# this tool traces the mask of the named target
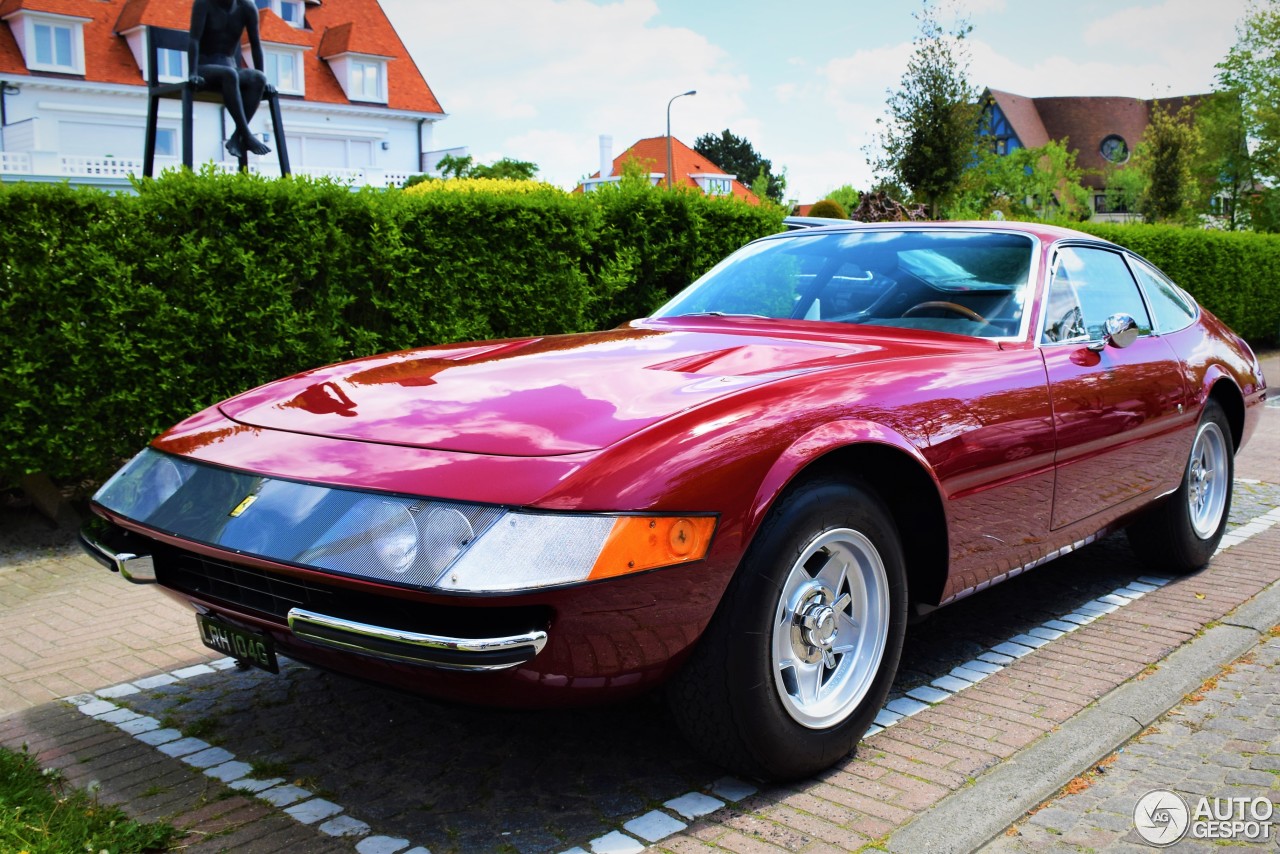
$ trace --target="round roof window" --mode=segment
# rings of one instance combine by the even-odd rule
[[[1105,159],[1114,163],[1123,163],[1129,158],[1129,150],[1126,141],[1119,135],[1112,134],[1105,137],[1100,144],[1100,152]]]

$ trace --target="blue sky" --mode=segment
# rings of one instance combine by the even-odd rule
[[[867,187],[873,176],[864,151],[884,110],[887,89],[898,85],[910,54],[919,3],[906,0],[803,0],[794,4],[748,0],[380,0],[449,116],[435,126],[435,148],[466,146],[481,163],[506,156],[538,163],[541,178],[569,188],[599,167],[599,135],[612,135],[615,156],[637,139],[664,134],[667,99],[692,88],[699,93],[672,106],[672,134],[690,144],[703,133],[732,129],[788,173],[788,197],[809,203],[841,184]],[[942,0],[946,15],[967,14],[972,24],[970,78],[972,83],[1026,95],[1117,95],[1148,98],[1210,91],[1216,76],[1214,66],[1231,46],[1246,0]]]

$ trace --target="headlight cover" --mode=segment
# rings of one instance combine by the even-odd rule
[[[378,494],[270,478],[222,469],[146,449],[112,477],[93,500],[121,516],[174,536],[254,556],[373,580],[453,592],[482,593],[519,591],[582,582],[698,560],[706,555],[715,528],[714,515],[658,516],[532,512],[488,505]]]

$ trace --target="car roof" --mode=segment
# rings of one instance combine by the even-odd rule
[[[890,230],[944,230],[949,229],[990,231],[1023,233],[1037,237],[1047,244],[1066,239],[1086,240],[1094,243],[1110,244],[1107,240],[1078,230],[1041,223],[1005,220],[951,221],[913,221],[865,223],[861,222],[808,217],[789,217],[786,219],[823,220],[819,222],[801,224],[771,237],[795,234],[796,230],[833,232],[881,229]]]

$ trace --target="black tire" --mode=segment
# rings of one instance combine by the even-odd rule
[[[1212,557],[1226,528],[1231,506],[1234,472],[1234,447],[1229,423],[1221,406],[1210,398],[1201,416],[1192,449],[1178,490],[1145,513],[1126,529],[1132,548],[1154,572],[1185,574],[1201,569]],[[1197,513],[1195,509],[1207,494],[1213,504],[1212,513]],[[1207,488],[1204,474],[1206,457],[1217,458]],[[1205,492],[1206,488],[1223,490],[1221,496]]]
[[[907,589],[905,567],[897,529],[874,491],[860,482],[822,478],[795,487],[774,507],[750,546],[713,619],[689,661],[669,686],[667,696],[677,723],[691,743],[713,761],[747,776],[789,781],[814,774],[851,753],[885,701],[898,666],[907,620]],[[816,655],[817,661],[787,659],[775,644],[798,655]],[[848,645],[856,654],[839,650]]]

